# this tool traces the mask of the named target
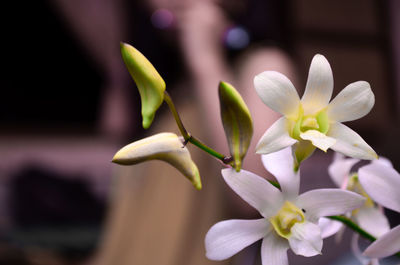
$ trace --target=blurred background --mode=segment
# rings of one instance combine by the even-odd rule
[[[152,62],[166,82],[168,91],[176,102],[184,122],[191,132],[222,152],[228,153],[220,120],[217,87],[220,79],[237,86],[249,106],[255,121],[255,133],[253,147],[261,135],[278,116],[262,104],[252,86],[254,75],[266,70],[277,70],[289,76],[301,95],[305,86],[310,62],[316,52],[325,55],[332,66],[335,84],[334,96],[350,82],[365,80],[370,83],[377,101],[370,115],[349,124],[381,155],[390,158],[398,171],[400,163],[400,73],[400,2],[395,0],[247,0],[129,0],[38,0],[34,1],[7,1],[3,3],[1,55],[4,68],[1,72],[0,127],[0,264],[68,265],[73,264],[150,264],[176,265],[185,264],[260,264],[258,243],[226,262],[215,262],[205,259],[203,242],[205,233],[215,222],[229,218],[253,218],[256,213],[227,188],[220,177],[220,163],[193,149],[193,156],[202,174],[204,190],[198,192],[174,169],[160,162],[150,162],[134,167],[113,166],[110,161],[119,148],[142,137],[163,131],[177,131],[165,105],[159,110],[150,130],[145,132],[141,127],[139,94],[124,65],[119,50],[120,40],[132,44]],[[291,264],[360,264],[349,251],[350,233],[346,233],[342,242],[337,245],[332,238],[325,241],[324,255],[309,259],[290,256]],[[315,156],[303,165],[301,190],[334,185],[326,173],[333,156],[316,152]],[[252,148],[243,167],[268,178]],[[398,214],[387,211],[393,226],[399,222]]]

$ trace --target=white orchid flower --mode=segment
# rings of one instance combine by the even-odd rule
[[[318,54],[312,59],[304,95],[301,99],[291,81],[283,74],[273,71],[266,71],[261,73],[254,78],[254,85],[258,94],[264,103],[273,110],[284,115],[273,124],[265,133],[260,140],[256,148],[257,153],[268,154],[296,144],[295,149],[296,157],[299,163],[311,154],[316,147],[324,151],[330,148],[335,151],[339,152],[351,157],[370,160],[378,158],[375,151],[355,132],[341,122],[351,121],[365,116],[372,108],[375,100],[369,84],[363,80],[349,84],[330,102],[333,89],[333,77],[330,65],[324,56]]]
[[[338,189],[322,189],[309,191],[298,196],[300,172],[295,173],[292,169],[293,160],[290,148],[268,155],[264,159],[264,163],[269,171],[274,174],[280,185],[281,191],[263,178],[244,170],[237,172],[232,169],[223,169],[222,174],[227,184],[243,199],[260,212],[263,218],[255,220],[228,220],[220,222],[211,227],[205,238],[206,256],[212,260],[225,260],[256,241],[262,239],[261,255],[263,265],[283,265],[288,264],[287,251],[290,247],[295,254],[308,257],[321,254],[322,243],[321,228],[317,225],[319,219],[323,216],[342,214],[352,210],[362,205],[365,199],[361,196],[355,193]]]
[[[365,197],[366,200],[363,206],[349,214],[351,219],[352,219],[363,229],[375,237],[379,237],[381,236],[390,230],[390,225],[381,207],[374,202],[364,189],[359,180],[357,173],[351,172],[351,168],[361,160],[349,158],[347,160],[342,154],[335,153],[333,162],[328,169],[329,174],[334,183],[339,187],[355,192]],[[390,161],[385,158],[381,157],[377,160],[372,161],[372,164],[380,164],[388,167],[392,167]]]
[[[399,191],[400,183],[400,174],[392,167],[379,163],[374,163],[360,168],[358,173],[360,182],[363,186],[365,190],[372,198],[383,206],[394,211],[400,212],[400,195]],[[400,224],[388,232],[380,237],[375,241],[364,251],[364,255],[375,258],[383,258],[394,254],[400,250]]]

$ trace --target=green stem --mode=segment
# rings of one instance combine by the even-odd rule
[[[167,104],[175,120],[180,131],[182,136],[184,137],[185,141],[188,141],[190,137],[189,133],[188,133],[183,124],[178,113],[172,100],[172,99],[167,92],[168,91],[164,91],[164,100]]]
[[[183,124],[183,123],[178,113],[172,100],[172,99],[167,92],[168,91],[164,91],[164,101],[166,102],[170,109],[179,129],[181,134],[183,137],[186,143],[189,142],[206,152],[215,157],[221,161],[225,164],[231,164],[233,159],[222,154],[221,154],[203,143],[199,140],[194,137],[189,133],[187,131]]]
[[[224,155],[219,153],[213,149],[207,146],[193,136],[189,136],[191,137],[188,139],[188,143],[189,142],[203,150],[208,153],[217,158],[223,162],[227,164],[229,164],[229,163],[231,159],[228,157],[224,156]]]
[[[330,216],[327,218],[334,220],[342,222],[344,224],[362,236],[367,239],[371,241],[375,241],[376,239],[375,237],[370,234],[366,231],[361,228],[355,223],[350,219],[344,216]]]
[[[372,235],[360,227],[350,219],[344,216],[328,216],[328,218],[334,220],[339,221],[346,225],[346,226],[350,228],[365,238],[371,241],[372,242],[376,240],[376,238]],[[393,255],[400,257],[400,252],[397,253]]]

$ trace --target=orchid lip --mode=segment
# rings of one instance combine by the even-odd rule
[[[285,201],[285,202],[276,215],[269,219],[270,222],[278,235],[284,238],[289,239],[291,235],[291,228],[297,223],[302,223],[306,220],[302,209],[299,208],[289,201]]]
[[[314,114],[308,115],[304,115],[303,107],[300,106],[297,117],[293,119],[289,119],[293,122],[292,124],[291,135],[294,139],[301,140],[300,134],[305,132],[309,130],[316,130],[326,135],[329,129],[329,119],[326,112],[326,108]]]

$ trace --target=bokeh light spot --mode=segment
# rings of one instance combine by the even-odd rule
[[[242,27],[238,26],[234,26],[227,30],[225,37],[225,42],[227,47],[233,49],[242,49],[249,45],[250,39],[249,35],[246,29]]]
[[[173,23],[174,19],[172,12],[166,9],[159,9],[155,11],[154,11],[152,15],[151,16],[151,22],[155,28],[162,29],[166,29],[171,27]]]

